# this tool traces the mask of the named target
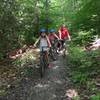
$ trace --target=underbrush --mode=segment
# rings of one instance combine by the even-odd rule
[[[85,98],[85,96],[86,94],[88,99],[89,97],[89,100],[100,100],[100,96],[98,95],[100,91],[99,92],[100,85],[98,88],[97,84],[100,84],[99,81],[100,83],[100,75],[99,77],[100,69],[100,50],[93,51],[89,52],[83,50],[83,48],[79,47],[75,47],[71,46],[70,48],[69,46],[69,50],[68,61],[67,59],[68,65],[69,65],[72,72],[71,77],[72,80],[76,88],[77,87],[79,89],[80,95]],[[83,94],[85,95],[82,95]]]
[[[37,76],[38,78],[38,71],[35,66],[36,63],[37,65],[38,60],[37,62],[39,54],[37,51],[33,50],[30,50],[24,53],[23,54],[23,55],[14,61],[8,65],[6,64],[7,65],[3,65],[1,66],[0,64],[0,96],[5,96],[10,93],[8,92],[11,91],[14,89],[14,90],[18,89],[21,85],[23,80],[28,80],[26,79],[32,78]]]
[[[20,71],[19,72],[23,74],[25,76],[32,76],[34,73],[34,69],[35,71],[37,64],[38,66],[39,60],[39,54],[38,50],[35,50],[31,49],[27,51],[20,57],[20,58],[15,60],[13,63],[13,65],[17,67]]]
[[[92,31],[79,31],[79,33],[78,31],[76,35],[76,33],[72,33],[76,36],[73,37],[73,40],[72,40],[75,45],[77,45],[77,44],[81,46],[81,45],[85,45],[89,42],[93,41],[95,37],[95,36],[91,34],[93,34]]]

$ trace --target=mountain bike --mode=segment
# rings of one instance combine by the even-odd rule
[[[40,74],[41,78],[44,76],[46,68],[48,67],[48,62],[46,56],[47,51],[43,50],[45,49],[48,48],[44,46],[43,45],[42,50],[40,53]]]
[[[58,45],[57,41],[58,42],[55,38],[55,40],[52,40],[51,43],[52,45],[49,51],[49,56],[50,56],[52,60],[56,60],[57,58],[57,54],[58,56],[57,51],[57,43]]]
[[[62,51],[62,54],[65,59],[66,55],[66,52],[68,47],[69,41],[70,40],[64,40],[60,39],[59,42],[60,47],[59,45],[59,51]]]

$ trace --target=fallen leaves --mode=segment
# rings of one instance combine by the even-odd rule
[[[70,99],[77,98],[79,98],[78,92],[74,89],[71,89],[67,90],[65,95]]]
[[[8,64],[1,66],[0,67],[0,95],[6,94],[5,93],[6,91],[10,89],[16,89],[14,88],[18,87],[19,83],[21,82],[22,76],[24,76],[25,73],[24,70],[20,69],[23,68],[25,69],[27,67],[29,68],[34,66],[39,63],[40,52],[39,49],[35,48],[34,50],[32,47],[28,48],[24,49],[26,50],[22,49],[16,50],[11,52],[10,54],[9,52],[9,57],[14,60],[18,58],[19,61],[20,59],[21,63],[24,63],[22,68],[20,64],[18,68],[16,64],[15,66],[14,63],[11,67],[11,65],[6,65]],[[27,77],[26,80],[28,80]],[[17,64],[19,64],[18,62]]]

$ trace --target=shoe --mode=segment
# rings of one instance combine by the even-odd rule
[[[52,65],[50,64],[49,63],[48,68],[52,68]]]

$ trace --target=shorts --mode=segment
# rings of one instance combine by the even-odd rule
[[[48,51],[48,46],[40,46],[40,52],[41,52],[44,51],[42,52]]]

